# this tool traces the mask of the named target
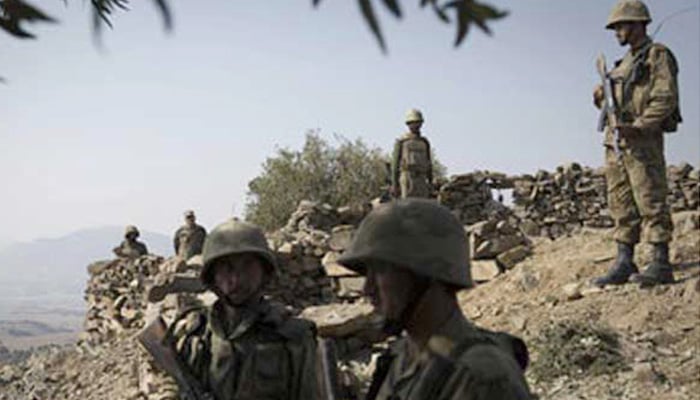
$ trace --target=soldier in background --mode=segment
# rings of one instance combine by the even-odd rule
[[[447,208],[427,199],[402,199],[380,206],[370,213],[361,224],[350,247],[339,259],[339,263],[366,276],[365,292],[377,310],[385,318],[384,329],[386,333],[395,335],[406,332],[378,361],[367,399],[372,400],[487,399],[516,400],[532,398],[523,374],[528,362],[527,348],[521,340],[505,333],[491,332],[477,327],[466,319],[457,303],[456,292],[473,286],[464,229]]]
[[[672,237],[672,222],[666,201],[667,193],[666,165],[664,155],[664,132],[675,132],[681,120],[677,79],[678,67],[675,57],[666,46],[653,42],[647,34],[646,28],[652,19],[645,4],[637,0],[624,0],[615,5],[608,19],[606,28],[613,30],[620,45],[631,48],[610,73],[613,84],[613,95],[619,111],[619,127],[607,126],[605,138],[606,175],[610,213],[615,223],[614,238],[617,242],[618,252],[617,258],[607,274],[594,280],[595,285],[620,284],[627,282],[638,270],[633,261],[634,247],[640,240],[640,235],[653,246],[653,259],[642,274],[633,277],[643,285],[665,284],[675,282],[669,259],[669,243]],[[600,108],[603,102],[603,90],[601,85],[594,89],[594,104]],[[621,153],[614,151],[616,139]],[[619,138],[614,137],[617,130]]]
[[[233,219],[214,228],[205,241],[203,252],[203,267],[200,277],[203,283],[219,297],[211,307],[196,309],[182,315],[173,325],[173,342],[181,358],[187,365],[204,390],[212,394],[215,399],[268,399],[317,400],[320,388],[316,375],[316,351],[315,326],[311,322],[291,317],[281,305],[275,305],[262,296],[263,288],[276,272],[277,263],[264,235],[258,227]]]
[[[117,257],[133,259],[148,254],[147,246],[142,242],[136,240],[140,234],[136,226],[128,225],[125,230],[124,241],[121,242],[120,245],[114,248],[113,252]]]
[[[433,176],[430,144],[427,138],[421,135],[421,128],[424,121],[422,114],[419,110],[412,109],[407,112],[405,122],[410,130],[395,142],[392,160],[392,191],[394,195],[402,198],[413,197],[421,197],[426,198],[432,195],[432,186]]]
[[[186,260],[194,256],[202,253],[202,250],[206,236],[206,230],[201,226],[196,223],[195,211],[189,210],[184,213],[185,223],[183,226],[178,229],[174,235],[174,248],[176,255]]]

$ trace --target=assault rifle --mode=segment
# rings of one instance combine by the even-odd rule
[[[598,124],[598,131],[603,133],[607,122],[614,135],[614,150],[616,155],[620,156],[619,141],[619,134],[617,112],[617,106],[614,97],[612,85],[612,81],[608,74],[606,62],[604,55],[602,53],[597,59],[596,64],[597,70],[601,78],[604,95],[604,100]]]
[[[319,338],[318,351],[318,356],[320,364],[321,374],[320,381],[321,391],[325,399],[330,400],[338,400],[342,399],[341,394],[339,389],[337,367],[337,358],[335,345],[332,339]]]
[[[178,386],[181,398],[188,400],[213,400],[213,396],[205,391],[186,365],[182,361],[172,345],[165,341],[167,330],[166,325],[160,316],[139,333],[137,339],[153,358],[157,366],[163,370],[175,380]]]

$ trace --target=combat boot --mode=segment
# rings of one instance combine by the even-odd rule
[[[594,279],[593,284],[600,287],[607,285],[618,285],[626,283],[632,274],[638,273],[638,267],[633,263],[634,246],[623,242],[618,242],[618,252],[616,260],[608,271],[606,275]]]
[[[653,246],[653,255],[652,262],[648,264],[643,272],[635,276],[633,280],[639,283],[641,287],[646,287],[662,284],[675,283],[672,268],[669,261],[669,252],[668,243],[655,243]]]

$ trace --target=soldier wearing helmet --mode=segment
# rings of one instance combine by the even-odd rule
[[[390,399],[414,400],[441,399],[532,399],[523,374],[528,362],[527,348],[521,340],[505,333],[491,332],[477,327],[467,320],[458,305],[456,296],[457,290],[472,287],[467,242],[463,228],[449,210],[431,200],[423,199],[403,199],[381,205],[369,214],[361,224],[350,247],[339,259],[339,263],[366,276],[365,292],[384,319],[384,332],[395,335],[406,333],[379,359],[367,399],[385,400]]]
[[[281,305],[274,305],[263,296],[264,286],[276,274],[277,262],[262,231],[253,225],[233,219],[216,226],[204,241],[203,266],[200,276],[202,283],[219,297],[211,307],[190,310],[179,317],[173,324],[172,329],[176,350],[204,389],[216,399],[271,399],[314,400],[319,398],[316,376],[316,351],[315,328],[312,322],[290,317]]]
[[[194,256],[202,253],[203,244],[207,234],[205,228],[196,223],[196,217],[194,211],[188,210],[184,212],[185,224],[178,229],[174,235],[173,243],[176,255],[186,260]]]
[[[432,193],[432,184],[433,176],[430,143],[421,133],[421,128],[424,121],[422,113],[416,109],[410,109],[406,115],[405,122],[410,130],[397,140],[394,147],[392,162],[392,192],[394,196],[407,197],[430,197]]]
[[[666,166],[663,149],[665,132],[675,132],[678,124],[682,121],[679,109],[678,76],[678,65],[673,54],[666,46],[654,42],[647,34],[646,27],[652,20],[648,9],[643,2],[636,0],[622,0],[615,5],[607,20],[606,29],[614,30],[620,46],[629,46],[629,50],[609,74],[613,84],[613,95],[618,111],[618,126],[606,128],[605,143],[606,174],[609,209],[615,223],[614,238],[617,242],[618,254],[616,260],[605,275],[593,280],[596,285],[622,284],[631,279],[640,282],[643,286],[670,283],[674,281],[668,253],[668,244],[671,239],[673,227],[666,199],[667,195]],[[633,261],[634,247],[641,239],[653,244],[653,260],[640,275]],[[594,104],[600,108],[604,99],[600,84],[594,91]],[[618,134],[619,155],[615,151],[615,130]]]
[[[128,225],[125,230],[124,239],[119,245],[113,249],[113,253],[118,257],[132,259],[148,254],[147,246],[144,243],[137,240],[140,234],[137,228],[132,225]]]

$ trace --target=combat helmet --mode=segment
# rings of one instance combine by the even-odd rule
[[[366,274],[366,268],[371,267],[373,262],[384,262],[405,268],[418,275],[430,278],[456,287],[467,288],[474,286],[471,276],[466,235],[463,227],[447,208],[438,204],[434,200],[411,198],[398,200],[381,205],[374,210],[363,220],[348,250],[338,259],[338,263],[362,274]]]
[[[410,109],[406,114],[405,119],[405,123],[419,122],[423,122],[424,121],[423,116],[420,110],[416,109]]]
[[[270,249],[267,241],[262,230],[256,226],[239,220],[234,218],[223,223],[215,227],[207,236],[204,243],[202,256],[203,268],[200,275],[200,279],[205,285],[210,286],[213,281],[211,270],[214,261],[219,258],[230,255],[246,253],[252,253],[258,255],[264,262],[269,271],[274,273],[277,268],[277,263],[274,255]]]
[[[137,236],[137,238],[140,234],[140,233],[136,226],[132,225],[128,225],[125,229],[125,233],[124,235],[125,237],[131,235],[129,234],[133,234]]]
[[[613,29],[616,24],[623,22],[644,22],[646,25],[652,21],[649,10],[643,2],[638,0],[620,0],[613,8],[607,20],[606,29]]]

